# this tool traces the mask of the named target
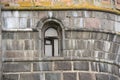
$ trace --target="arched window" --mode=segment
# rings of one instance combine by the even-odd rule
[[[61,36],[61,30],[60,25],[55,22],[50,21],[52,22],[48,22],[44,25],[43,29],[44,33],[43,37],[44,35],[44,56],[59,56],[61,52],[61,39],[62,41]]]

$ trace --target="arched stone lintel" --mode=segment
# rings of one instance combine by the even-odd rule
[[[64,27],[65,28],[61,20],[54,18],[44,18],[40,20],[37,25],[36,28],[38,31],[42,29],[45,23],[52,21],[59,24],[63,31]]]

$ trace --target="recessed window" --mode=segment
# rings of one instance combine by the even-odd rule
[[[48,26],[45,26],[44,30],[43,28],[44,32],[44,56],[59,56],[61,51],[61,29],[59,25],[54,22],[51,22],[46,25]]]

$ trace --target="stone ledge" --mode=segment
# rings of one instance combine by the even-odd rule
[[[109,61],[104,59],[92,58],[88,57],[84,58],[76,58],[78,57],[73,58],[67,57],[69,58],[65,57],[48,57],[44,58],[41,58],[40,60],[40,58],[36,60],[35,59],[33,60],[21,60],[17,59],[19,60],[11,59],[7,59],[2,62],[46,62],[59,61],[86,61],[95,62],[99,62],[111,64],[115,65],[120,67],[120,63],[114,61],[110,61],[109,59]]]

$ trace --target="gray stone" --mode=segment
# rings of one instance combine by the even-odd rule
[[[94,45],[95,44],[94,46],[95,50],[101,50],[99,51],[103,50],[104,42],[102,41],[95,41]]]
[[[57,70],[71,70],[71,62],[69,61],[55,61],[54,65],[54,69]]]
[[[86,73],[80,73],[79,76],[79,80],[94,80],[94,77],[92,75],[94,74]]]
[[[99,71],[102,72],[108,72],[108,64],[104,63],[99,63]]]
[[[77,80],[77,78],[76,73],[63,73],[63,80]]]
[[[111,70],[112,68],[112,74],[118,75],[119,77],[119,70],[118,66],[114,65],[113,64]]]
[[[115,20],[115,14],[109,14],[108,12],[107,16],[108,20]]]
[[[96,62],[91,62],[91,70],[94,71],[98,71],[98,63]]]
[[[117,55],[115,54],[108,54],[108,58],[109,60],[113,60],[114,61],[116,59]]]
[[[5,74],[2,76],[2,80],[18,80],[19,75],[17,74]]]
[[[110,47],[110,50],[108,50],[112,53],[118,53],[119,48],[119,44],[115,43],[112,43]]]
[[[21,74],[20,76],[20,80],[44,80],[44,75],[39,73],[30,73],[28,74]]]
[[[31,64],[29,63],[19,62],[16,62],[12,63],[4,63],[3,66],[3,71],[6,72],[27,72],[31,70]]]
[[[36,71],[52,71],[52,62],[35,62],[37,63],[33,63],[33,70]]]
[[[78,62],[74,62],[74,70],[75,70],[88,71],[89,69],[89,63],[86,61],[76,61]]]
[[[23,48],[26,50],[34,50],[34,45],[33,40],[25,40],[24,43],[25,47]]]
[[[45,80],[61,80],[61,74],[59,73],[46,73],[45,76]]]
[[[96,74],[96,80],[109,80],[109,76],[105,74]]]
[[[2,39],[14,39],[14,34],[16,33],[12,32],[3,32],[2,35]]]

